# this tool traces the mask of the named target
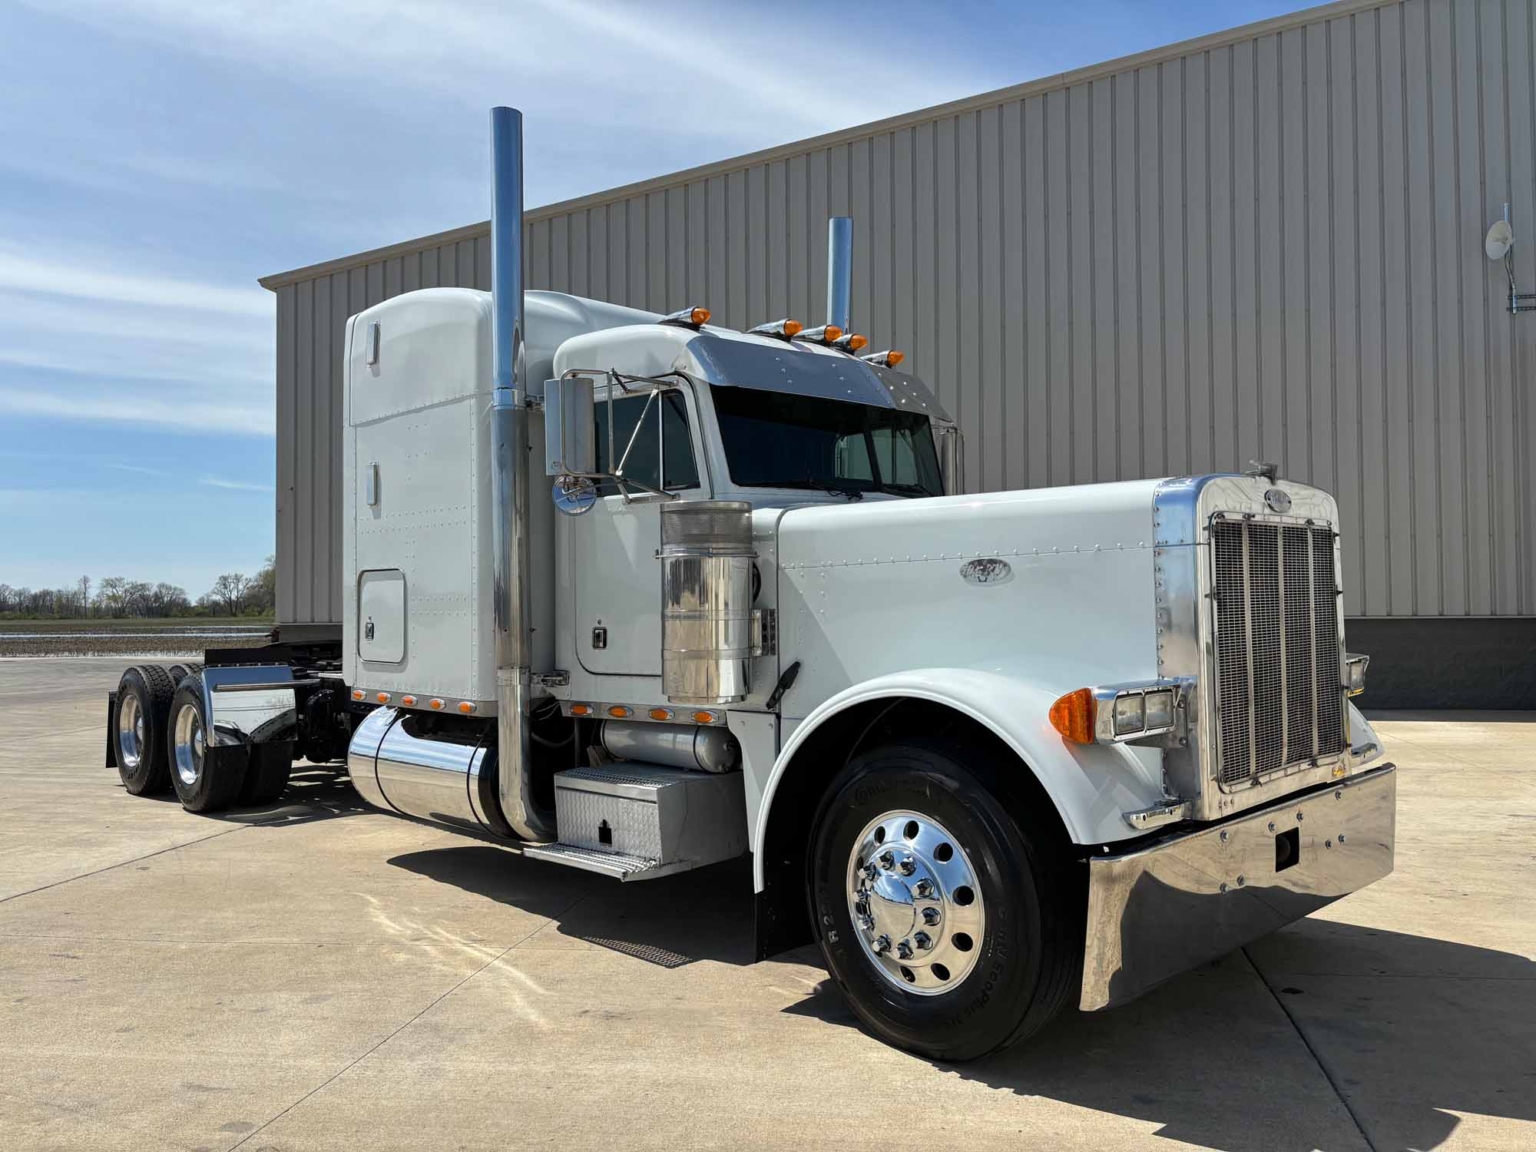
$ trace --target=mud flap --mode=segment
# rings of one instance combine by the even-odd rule
[[[105,767],[115,768],[119,766],[116,757],[116,743],[114,739],[118,694],[116,689],[108,692],[105,756]]]

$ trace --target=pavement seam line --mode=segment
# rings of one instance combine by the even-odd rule
[[[233,1152],[266,1128],[315,1095],[368,1057],[473,979],[496,964],[512,951],[552,923],[558,917],[548,917],[545,922],[471,972],[365,1051],[339,1069],[335,1073],[230,1147],[229,1152]],[[558,915],[563,916],[584,900],[584,896],[578,898]]]
[[[1277,990],[1249,952],[1245,945],[1240,951],[1269,992],[1272,998],[1291,1024],[1296,1034],[1324,1076],[1359,1133],[1370,1152],[1379,1152],[1356,1111],[1346,1096],[1337,1080]]]
[[[166,847],[153,852],[105,866],[91,871],[66,878],[28,890],[0,898],[0,904],[29,895],[47,890],[135,863],[239,831],[252,826],[242,824],[193,840]]]
[[[230,1147],[230,1152],[239,1147],[329,1085],[411,1025],[474,977],[497,962],[514,948],[515,944],[510,946],[464,977],[362,1053],[346,1064],[321,1083],[299,1098]]]

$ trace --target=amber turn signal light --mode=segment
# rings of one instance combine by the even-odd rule
[[[664,316],[660,322],[670,324],[681,324],[695,327],[699,327],[707,323],[711,316],[711,312],[707,307],[691,306]]]
[[[1062,696],[1054,702],[1049,711],[1050,722],[1063,738],[1072,742],[1087,745],[1095,742],[1094,729],[1094,698],[1089,688],[1081,688]]]

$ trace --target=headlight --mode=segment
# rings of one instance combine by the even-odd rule
[[[1147,739],[1175,732],[1179,726],[1178,708],[1187,684],[1180,681],[1161,680],[1150,682],[1112,685],[1077,689],[1059,698],[1050,710],[1050,722],[1064,738],[1075,743],[1112,743],[1137,739]]]
[[[1351,697],[1361,695],[1365,689],[1365,673],[1370,661],[1370,656],[1358,654],[1346,654],[1345,661],[1345,676],[1344,685],[1347,695]]]
[[[1174,723],[1174,692],[1169,690],[1147,692],[1144,697],[1145,707],[1145,727],[1149,730],[1171,728]]]
[[[1138,694],[1116,696],[1113,705],[1113,723],[1115,735],[1119,736],[1142,732],[1146,726],[1145,719],[1144,697]]]

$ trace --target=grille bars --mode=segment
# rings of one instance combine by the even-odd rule
[[[1225,519],[1213,522],[1211,535],[1217,642],[1217,692],[1220,746],[1217,773],[1222,784],[1239,786],[1280,769],[1311,762],[1342,750],[1342,685],[1339,672],[1338,597],[1331,527]]]

